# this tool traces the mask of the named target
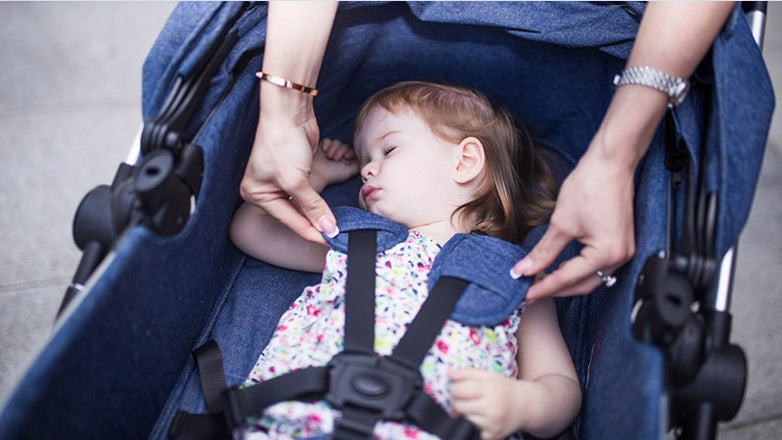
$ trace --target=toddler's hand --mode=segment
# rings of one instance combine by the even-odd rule
[[[325,138],[321,140],[315,151],[312,166],[310,180],[313,186],[320,191],[327,186],[333,184],[343,182],[357,174],[359,170],[359,166],[353,148],[337,140]]]
[[[465,417],[480,429],[482,440],[506,438],[518,430],[523,424],[524,414],[516,408],[515,403],[519,398],[513,394],[519,389],[513,385],[517,380],[500,374],[474,369],[465,369],[450,372],[449,376],[451,380],[450,392],[454,410]]]

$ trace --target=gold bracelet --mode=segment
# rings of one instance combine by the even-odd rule
[[[270,75],[261,71],[260,71],[255,74],[261,80],[267,81],[273,84],[281,87],[290,89],[295,90],[308,95],[315,96],[318,94],[318,89],[309,87],[294,82],[278,76]]]

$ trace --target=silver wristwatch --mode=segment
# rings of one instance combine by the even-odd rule
[[[689,81],[678,77],[674,77],[648,66],[635,66],[626,68],[618,75],[616,75],[613,82],[617,86],[629,84],[634,84],[646,86],[660,91],[666,94],[669,99],[669,106],[672,107],[680,104],[685,98],[690,86]]]

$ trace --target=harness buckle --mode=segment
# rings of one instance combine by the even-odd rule
[[[376,354],[348,353],[342,352],[333,358],[330,364],[330,384],[326,399],[334,408],[342,409],[348,406],[363,408],[378,414],[378,418],[389,420],[402,420],[405,416],[405,408],[413,396],[422,389],[423,381],[419,371]]]

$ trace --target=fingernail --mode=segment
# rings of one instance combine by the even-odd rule
[[[521,274],[516,272],[515,267],[515,266],[510,269],[510,276],[514,279],[519,279],[521,276]]]
[[[323,233],[327,235],[330,238],[334,238],[339,234],[339,230],[337,226],[328,216],[324,215],[318,219],[317,223]]]
[[[520,276],[527,275],[529,270],[531,269],[532,263],[528,256],[526,257],[516,264],[512,269],[511,276],[516,275],[515,278],[519,278]]]

